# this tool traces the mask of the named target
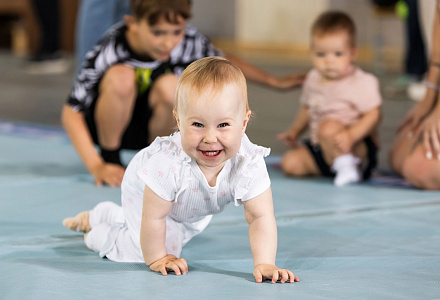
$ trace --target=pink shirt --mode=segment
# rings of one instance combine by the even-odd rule
[[[300,100],[302,105],[308,106],[310,118],[309,125],[312,143],[318,143],[317,134],[318,127],[321,121],[328,119],[332,119],[337,120],[348,126],[349,126],[359,121],[363,114],[381,105],[382,99],[380,94],[379,83],[375,76],[354,66],[352,72],[347,76],[341,79],[333,81],[323,81],[321,74],[316,69],[312,69],[307,76],[303,86],[303,91]]]

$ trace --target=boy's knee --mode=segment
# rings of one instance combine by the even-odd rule
[[[102,81],[100,85],[100,93],[104,93],[108,92],[118,96],[122,99],[133,98],[136,93],[136,78],[135,71],[133,68],[123,65],[115,65],[111,66],[104,76]]]
[[[150,94],[150,99],[152,106],[162,103],[168,105],[172,107],[174,104],[176,88],[177,88],[178,78],[174,73],[168,73],[170,74],[165,74],[156,79],[152,87]]]
[[[425,156],[420,146],[420,149],[416,149],[413,153],[409,155],[404,159],[402,167],[402,174],[406,180],[416,187],[421,189],[434,190],[440,190],[440,161],[434,159],[428,160]]]

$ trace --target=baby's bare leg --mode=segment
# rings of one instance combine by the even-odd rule
[[[320,172],[311,154],[305,145],[300,146],[287,152],[283,157],[281,165],[283,171],[286,175],[291,176],[298,177],[310,175],[320,175]]]
[[[363,140],[359,141],[353,145],[349,152],[343,152],[336,146],[335,141],[335,136],[350,129],[338,121],[329,119],[324,121],[319,125],[318,132],[318,137],[320,146],[323,153],[323,157],[328,165],[333,165],[335,158],[345,154],[351,153],[355,156],[360,158],[363,163],[367,155],[367,149]]]

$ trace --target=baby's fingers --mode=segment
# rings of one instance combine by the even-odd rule
[[[255,269],[253,273],[253,274],[255,278],[257,283],[261,283],[262,281],[262,273],[259,271],[261,270]]]
[[[188,271],[188,267],[185,259],[181,258],[180,258],[176,260],[175,263],[179,268],[182,274],[186,274]]]
[[[287,271],[289,275],[290,283],[297,282],[299,282],[300,281],[298,277],[293,274],[294,273],[289,270],[285,270]]]
[[[279,277],[279,273],[277,269],[275,269],[274,271],[273,269],[272,276],[272,283],[276,283],[278,281]]]

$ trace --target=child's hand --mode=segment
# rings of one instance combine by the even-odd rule
[[[169,254],[154,262],[150,265],[149,266],[149,267],[151,271],[163,273],[161,274],[165,276],[167,275],[167,271],[174,271],[176,275],[186,274],[188,272],[188,268],[186,260],[183,258],[178,258],[173,255]]]
[[[297,139],[298,137],[296,133],[291,130],[289,130],[278,134],[276,137],[277,140],[281,140],[285,142],[288,147],[295,148],[297,145]]]
[[[281,283],[286,283],[284,282],[289,281],[291,283],[300,281],[290,270],[284,269],[280,269],[274,265],[264,264],[260,264],[255,267],[253,274],[255,278],[257,283],[261,283],[263,280],[267,279],[271,279],[272,283],[276,283],[279,279]]]

